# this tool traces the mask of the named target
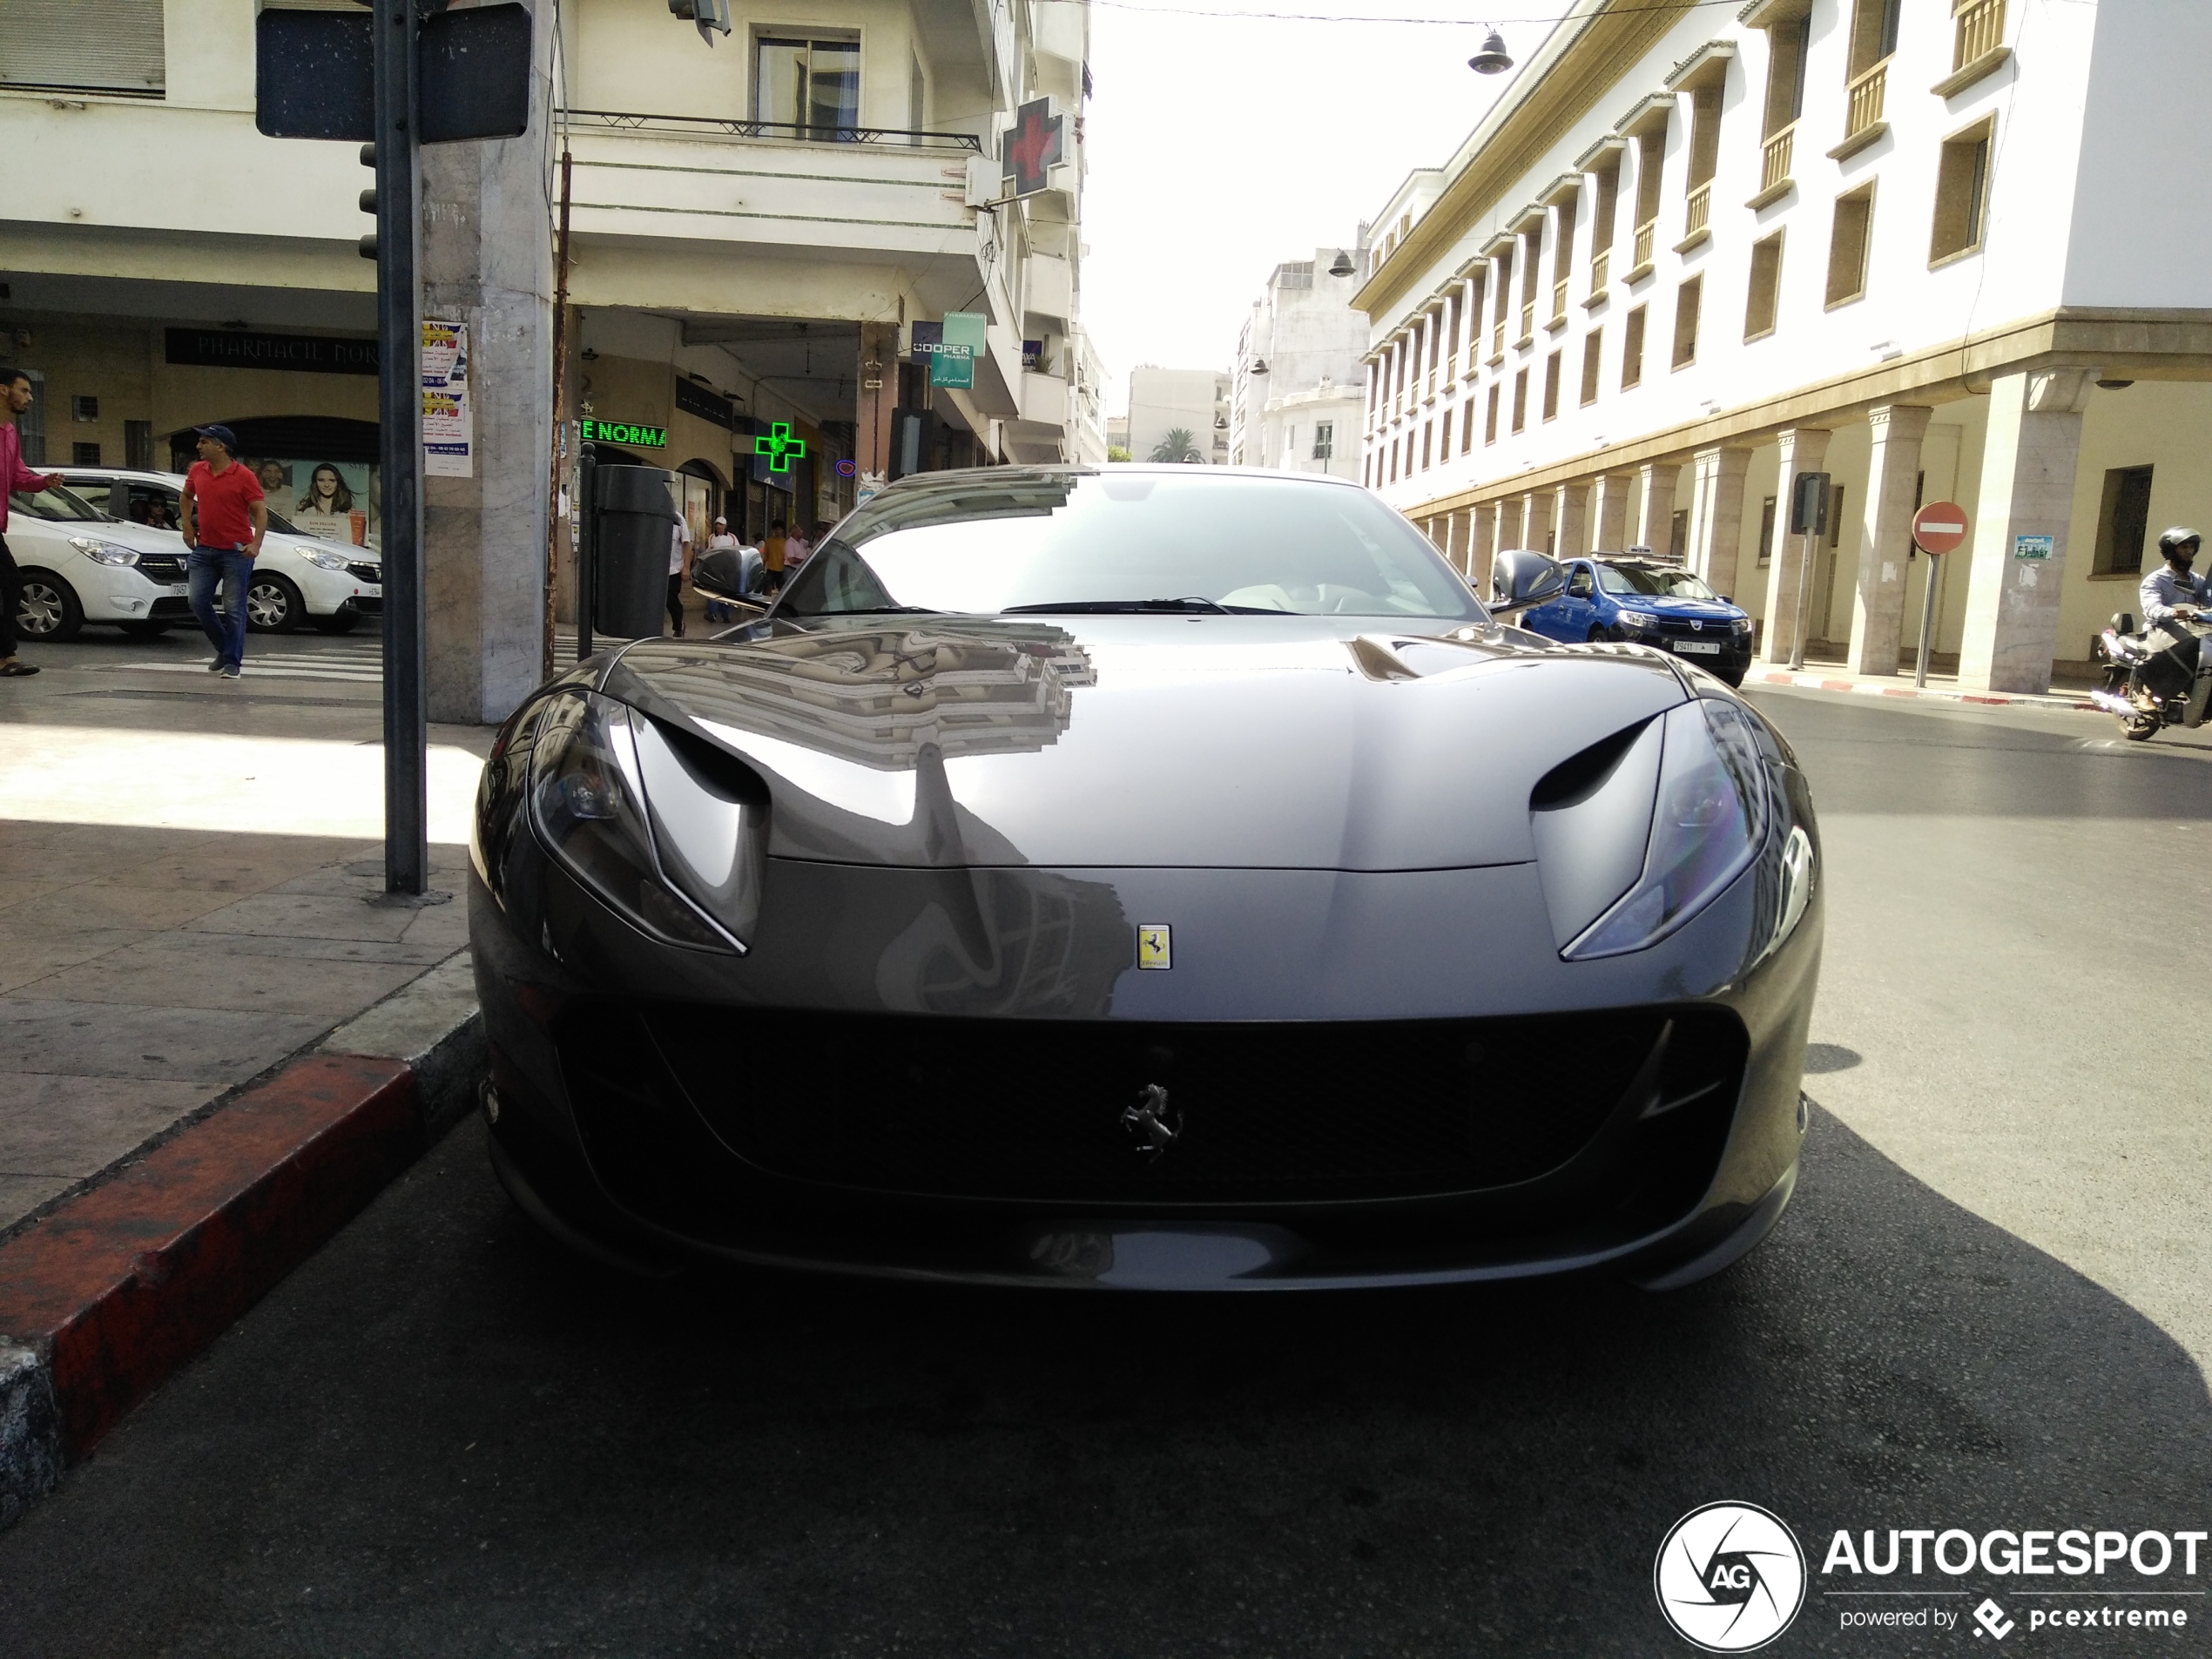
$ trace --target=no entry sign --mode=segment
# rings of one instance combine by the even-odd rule
[[[1965,542],[1968,526],[1966,509],[1950,502],[1936,502],[1921,506],[1912,521],[1911,533],[1915,543],[1925,552],[1939,556],[1953,552]]]

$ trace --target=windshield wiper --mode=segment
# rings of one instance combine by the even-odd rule
[[[1251,615],[1279,615],[1284,613],[1269,608],[1231,606],[1197,595],[1179,597],[1136,600],[1069,601],[1003,607],[1000,614],[1045,614],[1187,613],[1195,612]]]
[[[943,614],[929,608],[912,605],[894,605],[869,607],[848,607],[810,614],[821,617],[892,614]]]

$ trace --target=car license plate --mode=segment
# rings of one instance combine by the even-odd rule
[[[1717,655],[1722,651],[1721,643],[1704,641],[1678,641],[1676,648],[1683,654]]]

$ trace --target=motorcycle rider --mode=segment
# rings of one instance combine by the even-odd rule
[[[2192,528],[2175,524],[2161,534],[2158,545],[2167,563],[2143,579],[2139,590],[2148,644],[2158,653],[2143,663],[2139,671],[2143,686],[2161,701],[2187,693],[2195,680],[2202,651],[2199,637],[2181,624],[2197,618],[2201,609],[2212,607],[2212,579],[2191,572],[2202,537]]]

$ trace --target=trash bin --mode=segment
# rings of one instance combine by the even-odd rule
[[[594,469],[591,545],[594,570],[594,627],[597,633],[618,639],[658,637],[663,630],[666,607],[668,563],[673,525],[679,520],[671,493],[673,475],[664,469],[602,463]]]

